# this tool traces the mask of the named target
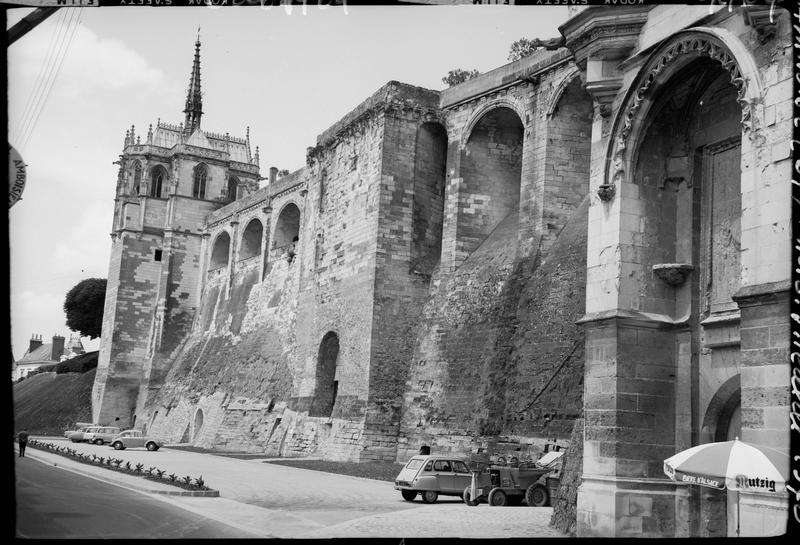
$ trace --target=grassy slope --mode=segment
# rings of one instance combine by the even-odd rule
[[[86,373],[71,373],[57,374],[53,372],[37,374],[13,385],[14,411],[14,422],[16,431],[25,428],[32,434],[41,435],[61,435],[76,422],[91,422],[91,394],[96,372],[94,369]]]

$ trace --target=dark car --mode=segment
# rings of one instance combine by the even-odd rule
[[[407,501],[413,501],[419,493],[424,503],[434,503],[440,495],[461,497],[464,489],[471,483],[471,473],[465,460],[458,457],[429,455],[412,457],[398,475],[395,481],[394,488],[401,491],[402,498]]]

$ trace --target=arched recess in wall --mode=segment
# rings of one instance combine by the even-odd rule
[[[426,122],[420,126],[417,132],[415,151],[413,208],[412,215],[412,238],[410,268],[411,273],[429,276],[438,264],[441,254],[448,136],[441,124],[433,122]]]
[[[252,219],[245,228],[242,235],[239,254],[239,259],[244,260],[259,255],[261,251],[263,235],[263,224],[257,219]]]
[[[274,249],[279,255],[285,253],[291,257],[293,257],[296,251],[296,246],[299,241],[299,234],[301,214],[299,208],[293,203],[288,203],[283,208],[280,213],[276,222],[273,240]]]
[[[208,269],[210,271],[220,269],[226,267],[229,261],[230,247],[230,237],[227,232],[223,231],[216,238],[212,247],[212,251]]]
[[[205,199],[208,174],[208,169],[206,165],[202,163],[200,163],[193,168],[192,197],[200,199]]]
[[[729,74],[731,84],[735,87],[740,110],[740,120],[743,133],[751,135],[759,131],[760,104],[763,98],[760,74],[753,58],[746,46],[729,31],[719,28],[697,27],[690,30],[679,32],[656,49],[645,62],[627,92],[613,124],[612,133],[608,145],[604,183],[617,185],[623,182],[630,182],[633,167],[632,152],[647,126],[646,120],[653,105],[655,93],[687,67],[700,59],[712,60]],[[743,141],[745,152],[750,151],[750,146]]]
[[[143,171],[142,163],[138,160],[134,162],[132,170],[132,186],[131,195],[139,195],[142,181]]]
[[[202,409],[198,408],[195,413],[194,419],[193,428],[192,442],[195,443],[199,440],[202,430],[204,422],[204,414]]]
[[[524,124],[514,109],[501,104],[486,110],[472,126],[461,152],[460,175],[463,181],[459,199],[457,246],[459,251],[469,254],[478,248],[483,241],[504,221],[510,222],[509,231],[514,233],[515,241],[518,224],[524,132]]]
[[[339,352],[339,339],[337,334],[333,332],[327,332],[323,338],[319,347],[316,371],[316,379],[314,395],[308,416],[323,417],[330,417],[335,404],[338,391],[337,363]]]
[[[741,420],[740,416],[741,396],[741,383],[740,374],[736,374],[723,383],[715,393],[708,405],[702,422],[701,441],[714,442],[731,440],[735,437],[741,437]]]
[[[229,176],[227,186],[227,200],[230,202],[237,200],[237,196],[239,181],[235,176]]]
[[[665,71],[668,78],[655,80],[638,124],[639,130],[630,136],[631,180],[638,187],[635,194],[625,195],[629,225],[647,225],[633,247],[638,258],[628,266],[639,270],[650,280],[636,287],[640,310],[677,317],[687,315],[692,307],[699,309],[701,320],[715,314],[735,311],[738,307],[732,298],[740,283],[742,111],[736,86],[732,83],[730,72],[716,59],[702,55],[693,55],[673,71]],[[697,287],[691,291],[697,305],[691,306],[689,296],[680,296],[676,286],[651,274],[654,265],[685,262],[695,268],[686,283]]]
[[[151,170],[150,188],[149,195],[151,197],[158,198],[162,198],[165,187],[168,182],[167,171],[163,166],[159,165]]]

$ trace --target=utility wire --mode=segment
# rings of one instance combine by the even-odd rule
[[[68,23],[65,34],[65,41],[62,41],[62,47],[57,56],[57,63],[50,79],[49,84],[44,93],[42,102],[30,127],[26,136],[22,147],[25,148],[33,134],[35,127],[47,101],[59,74],[64,61],[73,41],[81,22],[83,14],[83,8],[78,8],[76,13]]]
[[[34,103],[35,99],[38,95],[43,84],[47,66],[49,65],[57,38],[63,25],[63,21],[67,15],[66,10],[61,10],[55,23],[55,31],[51,34],[49,43],[46,50],[45,62],[42,63],[38,74],[35,81],[34,90],[28,95],[24,110],[15,128],[15,139],[21,137],[24,132],[23,130],[29,122],[32,107]]]
[[[64,32],[61,41],[55,54],[50,69],[45,82],[45,86],[34,109],[34,115],[27,128],[22,145],[23,150],[26,147],[33,133],[34,129],[43,110],[59,71],[64,58],[74,35],[74,31],[77,26],[74,26],[77,16],[75,10],[70,10],[70,18],[66,23]]]
[[[56,63],[57,53],[60,49],[66,36],[68,18],[74,17],[74,12],[66,13],[60,18],[55,32],[53,45],[48,49],[43,68],[43,76],[37,81],[36,86],[31,96],[30,106],[26,112],[20,137],[20,148],[26,139],[29,131],[37,114],[45,90],[49,84],[49,81]]]

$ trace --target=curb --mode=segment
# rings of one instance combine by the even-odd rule
[[[174,487],[168,483],[153,483],[176,488],[176,490],[160,490],[154,487],[141,486],[137,484],[132,484],[113,479],[114,470],[106,470],[107,473],[98,474],[95,472],[82,470],[81,465],[87,465],[101,469],[106,469],[95,466],[74,461],[66,457],[53,453],[48,453],[51,455],[67,461],[69,463],[64,464],[60,464],[41,455],[40,449],[30,448],[29,446],[26,453],[26,457],[32,454],[37,454],[30,457],[43,463],[78,473],[88,477],[119,486],[147,493],[171,496],[206,497],[220,497],[219,490],[185,490],[178,487]],[[146,477],[123,474],[129,477],[147,480]]]

